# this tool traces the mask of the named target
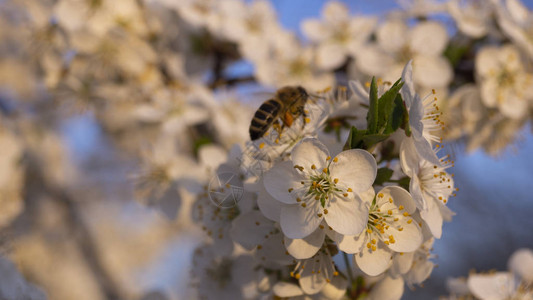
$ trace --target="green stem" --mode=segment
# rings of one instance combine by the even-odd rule
[[[343,258],[346,266],[348,278],[351,286],[354,280],[352,271],[348,256],[345,252],[341,252],[343,253]]]

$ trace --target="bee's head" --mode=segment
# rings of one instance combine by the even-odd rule
[[[307,98],[309,96],[307,92],[303,87],[299,86],[296,87],[296,88],[298,92],[299,92],[302,97]]]

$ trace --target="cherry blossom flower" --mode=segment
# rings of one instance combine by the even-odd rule
[[[445,158],[440,159],[440,164],[436,165],[422,158],[418,153],[413,139],[405,139],[400,148],[400,160],[402,169],[405,174],[411,178],[409,189],[421,216],[428,225],[432,233],[436,238],[440,238],[442,231],[442,226],[443,220],[449,221],[454,214],[445,206],[450,196],[454,195],[454,182],[452,177],[445,170],[454,164]]]
[[[442,55],[448,41],[448,36],[445,28],[439,23],[432,21],[421,22],[410,29],[402,19],[389,19],[379,27],[376,33],[377,41],[369,44],[358,51],[356,62],[357,67],[366,74],[380,77],[386,81],[395,82],[400,76],[405,65],[412,59],[414,64],[413,80],[416,85],[424,88],[433,88],[446,87],[453,78],[453,71],[450,64]]]
[[[520,119],[526,116],[529,108],[533,100],[532,74],[525,71],[518,49],[511,45],[506,45],[501,47],[488,46],[480,50],[476,57],[476,72],[479,78],[483,103],[489,107],[496,107],[504,116],[514,119]]]
[[[303,238],[314,232],[323,220],[338,233],[352,235],[360,233],[366,224],[368,216],[368,209],[361,201],[356,198],[356,194],[367,190],[373,182],[377,171],[375,159],[366,151],[358,149],[347,150],[332,158],[324,145],[316,139],[306,138],[295,147],[291,154],[291,161],[282,162],[277,164],[265,174],[264,181],[266,190],[277,200],[287,205],[281,208],[280,225],[285,235],[290,238]]]
[[[357,265],[362,271],[371,276],[375,276],[381,274],[391,266],[392,262],[392,257],[394,252],[411,252],[416,250],[422,242],[422,233],[417,223],[409,216],[417,210],[414,202],[409,193],[402,188],[395,186],[384,187],[376,196],[372,188],[361,196],[369,208],[368,222],[364,231],[358,235],[346,235],[332,234],[332,239],[337,242],[339,249],[347,253],[354,253],[354,259]]]
[[[356,17],[351,17],[347,7],[340,2],[334,1],[330,1],[324,7],[322,11],[322,16],[323,20],[317,19],[312,19],[304,20],[302,24],[302,29],[305,35],[313,42],[317,44],[317,65],[324,69],[335,69],[345,62],[349,55],[354,55],[358,50],[369,38],[377,22],[377,18],[364,16]]]

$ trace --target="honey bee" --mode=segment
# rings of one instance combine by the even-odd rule
[[[252,141],[263,137],[271,126],[280,133],[281,133],[284,127],[290,127],[295,119],[301,116],[305,119],[303,123],[305,126],[306,111],[305,113],[304,107],[309,97],[309,95],[305,89],[300,86],[288,86],[278,89],[274,97],[264,102],[255,113],[249,129],[250,136]]]

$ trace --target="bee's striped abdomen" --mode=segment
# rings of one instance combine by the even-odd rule
[[[253,118],[249,129],[251,140],[255,140],[263,136],[267,131],[274,121],[278,115],[282,107],[280,100],[274,98],[266,101],[262,104],[256,112]]]

